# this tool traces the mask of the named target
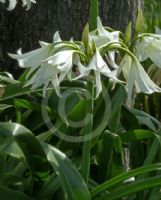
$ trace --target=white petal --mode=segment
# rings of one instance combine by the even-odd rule
[[[52,44],[50,43],[48,43],[43,41],[39,41],[40,46],[43,47],[50,45]]]
[[[46,91],[49,84],[49,80],[44,83],[43,91],[43,95],[45,98],[46,94]]]
[[[32,89],[38,88],[39,87],[46,83],[46,82],[50,80],[53,75],[53,74],[57,74],[59,72],[51,65],[46,64],[48,63],[44,63],[35,73],[31,79],[27,82],[27,85],[32,85]]]
[[[155,39],[153,40],[152,40],[150,44],[147,48],[147,53],[151,60],[159,67],[161,67],[161,40]]]
[[[104,36],[110,41],[119,41],[119,31],[115,31],[111,32],[107,31],[102,25],[100,18],[98,16],[97,21],[97,26],[98,32],[98,36]]]
[[[74,52],[74,50],[64,50],[66,51],[62,51],[55,54],[47,59],[48,63],[54,65],[61,65],[65,63],[71,56],[72,58],[72,56]]]
[[[66,75],[67,75],[67,74],[66,70],[65,72],[60,73],[58,80],[60,84],[63,80],[64,80]]]
[[[111,71],[108,67],[106,63],[101,56],[97,48],[96,47],[96,52],[88,66],[89,69],[94,69],[92,70],[100,71],[98,72],[110,78],[115,81],[122,82],[120,81],[119,81],[115,75],[116,75],[115,73],[111,72]]]
[[[120,64],[120,68],[122,71],[125,79],[127,82],[131,68],[132,62],[132,58],[128,55],[126,54],[123,58]]]
[[[101,72],[95,71],[96,85],[96,94],[95,98],[98,98],[102,90],[102,85],[100,73]]]
[[[97,48],[98,48],[103,45],[104,45],[109,42],[109,39],[105,36],[92,36],[94,35],[90,36],[89,37],[90,42],[92,45],[93,41]]]
[[[31,6],[31,1],[29,0],[22,0],[23,4],[23,8],[24,7],[26,6],[26,10],[29,10]]]
[[[52,85],[53,85],[56,92],[58,96],[61,96],[60,90],[59,81],[57,75],[58,74],[54,74],[52,77]]]
[[[62,41],[59,34],[59,31],[56,31],[53,37],[53,42],[56,43],[61,42]]]
[[[80,79],[80,78],[88,76],[90,73],[90,68],[87,67],[83,65],[80,61],[80,59],[78,55],[77,54],[74,58],[73,63],[74,64],[77,66],[79,71],[80,75],[79,75],[72,80],[75,80]]]
[[[61,71],[65,71],[68,72],[72,67],[72,56],[70,57],[66,60],[66,62],[61,65],[59,65],[58,64],[57,69]]]
[[[5,3],[7,1],[5,0],[0,0],[0,2]]]
[[[137,64],[133,63],[132,66],[131,74],[132,73],[134,72],[135,76],[135,79],[138,85],[138,87],[140,90],[140,92],[143,92],[149,94],[156,92],[161,92],[161,89],[153,82],[145,71],[144,69],[138,61]],[[138,67],[137,68],[137,69],[134,68]]]
[[[21,55],[11,54],[8,55],[13,58],[18,60],[20,67],[25,68],[29,68],[27,67],[31,68],[30,67],[35,69],[40,66],[41,62],[48,56],[52,48],[51,48],[52,46],[51,45],[41,48],[38,49]]]
[[[113,51],[111,51],[108,53],[108,57],[106,54],[106,57],[108,61],[115,70],[116,68],[117,70],[118,66],[115,61],[115,53],[117,52]]]
[[[140,41],[136,48],[136,55],[137,59],[141,62],[147,59],[148,57],[146,50],[146,49],[149,44],[149,42],[150,42],[152,41],[147,41],[143,39],[142,38],[141,43]]]
[[[149,94],[156,92],[161,92],[161,90],[150,78],[141,65],[138,61],[133,61],[132,64],[128,79],[128,102],[130,105],[132,101],[132,97],[134,86],[135,88],[137,93],[141,92]]]
[[[71,73],[73,64],[72,61],[72,57],[68,59],[67,62],[60,66],[60,65],[56,68],[60,71],[59,82],[59,83],[63,80],[65,80],[63,79],[67,76],[65,75],[68,75],[68,78],[71,82]]]
[[[110,32],[107,31],[107,29],[106,31],[102,25],[100,18],[98,16],[97,20],[97,24],[98,34],[100,36],[105,36],[110,40],[108,41],[112,40],[112,38]]]
[[[9,5],[7,9],[8,10],[12,10],[16,7],[17,1],[18,0],[9,0]]]
[[[92,59],[91,60],[88,66],[88,68],[96,70],[96,69],[100,69],[104,67],[105,66],[107,66],[105,62],[102,58],[100,54],[98,49],[96,47],[96,52]],[[110,71],[108,68],[108,67],[106,68]]]
[[[35,0],[22,0],[23,4],[23,8],[24,7],[26,6],[26,10],[29,10],[31,6],[31,1],[32,3],[36,3],[36,1]]]
[[[119,36],[120,32],[118,31],[114,31],[110,33],[111,37],[112,37],[112,41],[114,41],[118,42],[119,40]]]

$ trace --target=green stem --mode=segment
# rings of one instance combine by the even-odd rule
[[[97,24],[98,10],[98,0],[91,0],[90,3],[91,4],[90,7],[90,31],[92,31],[96,29],[97,28]]]
[[[81,173],[83,178],[86,183],[88,182],[89,174],[90,162],[91,150],[92,140],[90,139],[86,141],[84,141],[83,145],[81,167]],[[88,81],[87,86],[88,91],[90,94],[90,98],[86,100],[86,113],[89,113],[90,115],[90,122],[87,124],[85,124],[84,131],[84,135],[87,135],[92,133],[93,119],[93,90],[93,86],[92,82]]]

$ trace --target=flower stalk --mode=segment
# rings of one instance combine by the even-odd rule
[[[85,141],[84,140],[82,152],[81,169],[81,173],[83,178],[86,183],[88,182],[89,174],[90,162],[91,152],[92,140],[90,139]],[[85,136],[90,134],[90,135],[92,134],[93,120],[93,110],[94,92],[93,83],[90,81],[88,81],[87,84],[87,91],[90,95],[90,96],[86,101],[86,113],[88,113],[90,114],[90,118],[89,123],[85,124],[87,123],[85,121],[84,134]]]

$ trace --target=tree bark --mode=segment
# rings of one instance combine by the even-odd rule
[[[75,39],[80,39],[81,37],[82,30],[85,24],[89,19],[90,0],[61,0],[63,1],[55,0],[54,1],[48,0],[37,0],[37,5],[32,4],[32,6],[30,10],[26,12],[24,8],[21,7],[21,3],[18,4],[16,8],[12,11],[7,11],[4,5],[0,4],[0,68],[6,71],[14,72],[19,69],[16,62],[11,59],[7,56],[7,52],[15,53],[18,48],[22,47],[23,52],[27,51],[32,50],[38,47],[38,41],[41,40],[51,42],[53,35],[55,31],[59,30],[62,39],[68,40],[72,37]],[[112,28],[124,31],[130,20],[134,26],[138,8],[143,6],[142,0],[99,0],[99,8],[100,16],[104,25],[112,27]],[[17,76],[20,73],[16,72]]]
[[[104,23],[104,24],[108,25],[108,26],[121,31],[124,32],[129,22],[133,23],[132,24],[133,30],[135,25],[138,9],[142,9],[143,11],[143,1],[141,0],[101,0],[100,7],[100,11],[102,20]]]

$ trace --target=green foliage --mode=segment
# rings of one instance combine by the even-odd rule
[[[159,0],[155,0],[153,1],[149,0],[145,0],[144,2],[145,10],[144,8],[145,12],[144,14],[146,27],[147,32],[155,32],[155,27],[161,27],[161,12],[160,14],[161,5]]]

